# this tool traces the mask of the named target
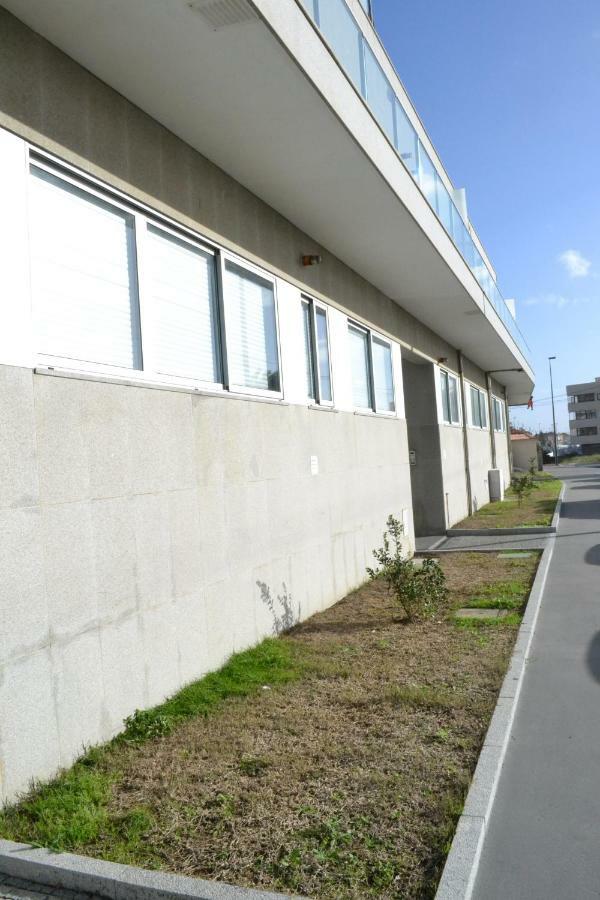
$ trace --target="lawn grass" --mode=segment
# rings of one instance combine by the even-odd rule
[[[600,454],[591,454],[587,455],[577,455],[565,457],[561,457],[559,465],[594,465],[600,463]]]
[[[1,836],[116,861],[267,889],[288,891],[321,898],[427,898],[433,895],[510,654],[520,616],[537,564],[537,555],[517,559],[475,552],[440,556],[450,591],[446,608],[434,621],[406,623],[380,580],[369,583],[285,635],[233,657],[223,669],[192,684],[157,708],[131,717],[124,732],[107,745],[92,750],[50,784],[36,786],[19,804],[0,812]],[[461,626],[453,617],[455,608],[479,602],[512,604],[513,614],[494,625]]]
[[[483,528],[487,529],[544,526],[550,526],[562,485],[560,480],[546,473],[540,473],[541,477],[536,480],[537,487],[529,496],[524,498],[520,507],[517,497],[511,487],[506,491],[504,500],[487,504],[454,526],[461,529],[474,528]]]

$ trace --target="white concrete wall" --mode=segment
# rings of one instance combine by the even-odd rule
[[[412,507],[404,421],[303,407],[34,374],[30,369],[0,365],[0,785],[0,798],[5,801],[26,788],[32,777],[47,778],[78,756],[84,747],[109,738],[121,729],[124,716],[157,703],[186,683],[219,666],[232,654],[275,632],[287,606],[294,622],[326,607],[362,582],[389,512],[400,516]],[[318,458],[318,474],[310,474],[312,456]],[[275,617],[265,602],[267,591],[274,603]],[[404,515],[411,531],[410,511]]]

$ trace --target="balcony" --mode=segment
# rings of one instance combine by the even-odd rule
[[[463,352],[484,370],[502,370],[511,404],[527,401],[534,380],[524,341],[497,287],[493,270],[469,223],[460,192],[455,191],[379,43],[362,0],[292,0],[130,0],[125,4],[112,0],[2,0],[11,12],[215,163],[413,315],[416,321],[413,332],[400,336],[410,345],[419,347],[421,322]]]

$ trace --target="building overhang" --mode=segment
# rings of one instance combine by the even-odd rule
[[[228,6],[231,22],[211,27],[203,13],[201,0],[55,0],[1,0],[8,10],[212,161],[486,371],[495,370],[512,404],[527,402],[533,388],[533,372],[523,354],[368,109],[297,0],[237,0]]]

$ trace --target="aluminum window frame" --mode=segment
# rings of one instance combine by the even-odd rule
[[[475,429],[482,430],[488,429],[489,425],[489,418],[487,392],[483,389],[471,382],[468,382],[469,390],[469,414],[468,418],[469,426]],[[473,402],[472,398],[475,393],[477,396],[477,403],[479,414],[479,422],[474,422],[473,411]]]
[[[284,390],[277,277],[265,269],[208,239],[198,232],[78,167],[26,141],[27,154],[26,165],[30,179],[32,167],[36,167],[134,218],[133,238],[135,255],[137,314],[141,368],[133,369],[40,353],[34,346],[34,365],[52,371],[56,369],[74,376],[78,374],[104,376],[139,384],[163,385],[217,394],[263,398],[273,400],[284,400]],[[216,292],[215,342],[219,350],[219,366],[221,382],[208,382],[188,377],[162,373],[153,366],[152,339],[155,329],[152,305],[148,295],[147,230],[150,225],[210,255],[214,260],[213,274]],[[273,286],[278,371],[280,389],[276,391],[251,388],[230,383],[225,322],[225,305],[223,274],[226,259]],[[30,209],[30,200],[28,195],[28,214]]]
[[[229,251],[220,249],[217,255],[218,259],[218,270],[219,318],[223,325],[222,330],[221,354],[223,369],[224,389],[233,394],[252,396],[275,399],[283,399],[284,393],[278,301],[277,278],[259,267]],[[275,339],[276,343],[279,384],[279,390],[255,388],[249,387],[235,383],[230,377],[229,352],[227,332],[227,299],[225,287],[225,270],[228,262],[261,280],[271,284],[273,291],[275,319]]]
[[[311,369],[315,397],[308,395],[308,399],[315,405],[331,408],[335,405],[332,364],[330,326],[328,306],[324,303],[302,292],[300,296],[301,308],[308,307],[309,313],[309,330],[310,352],[311,358],[307,362]],[[317,310],[324,312],[326,317],[327,335],[328,366],[331,389],[331,400],[322,399],[320,364],[316,321]]]
[[[354,406],[355,411],[361,413],[369,413],[390,418],[398,418],[396,383],[396,376],[394,363],[393,344],[391,339],[361,323],[352,318],[348,317],[347,322],[348,332],[351,327],[367,335],[367,378],[370,401],[370,407],[360,407]],[[377,409],[372,347],[374,338],[389,349],[392,377],[392,394],[394,410]]]
[[[462,425],[462,413],[459,380],[458,376],[449,370],[441,367],[439,368],[440,382],[440,388],[442,396],[442,421],[444,425],[457,427]],[[450,397],[450,379],[453,379],[456,385],[457,409],[457,419],[453,421]],[[446,398],[449,415],[449,420],[444,417],[443,397],[444,395],[444,376],[446,380]]]
[[[502,399],[492,394],[492,410],[494,431],[497,433],[506,433],[506,421],[504,403]]]

